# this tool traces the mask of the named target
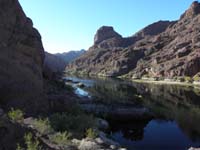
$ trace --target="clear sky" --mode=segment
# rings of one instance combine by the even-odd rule
[[[115,30],[123,36],[130,36],[147,25],[160,20],[177,20],[184,11],[188,9],[193,0],[19,0],[27,16],[33,20],[34,25],[39,31],[42,36],[42,38],[45,50],[52,53],[61,52],[65,52],[71,50],[79,50],[83,48],[88,49],[93,43],[94,34],[98,28],[104,25],[113,26]]]

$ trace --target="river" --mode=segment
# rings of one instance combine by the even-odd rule
[[[80,77],[65,77],[68,79],[82,83],[86,86],[83,88],[78,88],[76,91],[78,95],[79,91],[85,94],[81,96],[88,96],[93,98],[98,103],[102,103],[105,105],[133,105],[137,107],[141,106],[147,108],[152,112],[154,117],[150,119],[139,119],[135,120],[130,117],[130,118],[125,121],[113,120],[108,120],[110,124],[110,129],[109,133],[110,137],[122,145],[130,150],[186,150],[191,147],[200,147],[200,90],[192,87],[172,85],[162,85],[139,83],[135,83],[130,81],[126,81],[115,79],[110,79],[106,78],[102,79],[98,78]]]

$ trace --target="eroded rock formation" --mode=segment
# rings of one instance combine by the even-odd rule
[[[124,38],[118,34],[110,27],[103,27],[98,30],[95,39],[94,45],[81,57],[74,62],[67,66],[67,71],[77,72],[85,74],[90,74],[108,76],[118,76],[128,74],[129,77],[141,77],[145,75],[151,77],[160,77],[171,78],[177,76],[190,76],[192,77],[200,71],[200,35],[199,33],[200,29],[199,25],[200,21],[200,2],[195,1],[185,13],[181,16],[179,20],[171,22],[167,21],[160,21],[152,24],[143,29],[134,35],[130,37]],[[102,31],[103,28],[109,29],[109,32]],[[96,38],[97,35],[101,35],[100,38]]]

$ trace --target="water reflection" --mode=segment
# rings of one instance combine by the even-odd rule
[[[158,118],[166,120],[172,120],[176,121],[176,122],[185,134],[189,136],[193,141],[198,141],[200,136],[200,126],[199,128],[200,120],[200,96],[199,91],[195,91],[193,88],[187,87],[182,87],[166,85],[162,85],[140,84],[136,84],[134,85],[140,93],[142,96],[143,94],[143,103],[144,105],[152,110],[156,116],[156,118]]]
[[[171,150],[175,149],[178,150],[178,149],[182,150],[187,149],[192,146],[196,147],[200,147],[200,126],[199,128],[200,120],[200,90],[189,87],[170,85],[166,85],[144,84],[118,80],[108,79],[102,79],[86,78],[87,82],[91,80],[93,82],[89,82],[91,86],[86,86],[88,87],[84,89],[90,93],[97,102],[101,102],[110,105],[120,104],[127,105],[133,104],[135,106],[143,106],[150,109],[154,114],[155,118],[152,120],[137,120],[130,122],[118,122],[110,121],[111,127],[111,136],[120,143],[126,147],[130,149],[136,148],[137,150],[144,149],[162,149],[167,148]],[[80,80],[84,80],[83,78]]]

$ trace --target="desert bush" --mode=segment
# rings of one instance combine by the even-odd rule
[[[185,81],[184,77],[180,76],[178,76],[176,80],[176,81],[181,82],[185,82]]]
[[[47,134],[52,132],[53,130],[48,119],[46,119],[48,118],[44,119],[38,118],[40,119],[36,119],[33,121],[33,125],[35,129],[36,127],[36,130],[42,134],[42,135]]]
[[[72,115],[77,115],[84,114],[84,112],[81,107],[77,104],[74,104],[72,105],[65,110],[65,113]]]
[[[86,137],[93,139],[95,139],[98,135],[98,131],[94,129],[90,128],[86,130]]]
[[[19,122],[23,121],[24,117],[24,113],[19,109],[16,109],[16,110],[12,108],[8,113],[8,117],[13,121],[15,122]]]
[[[41,146],[39,146],[39,141],[36,139],[34,139],[31,133],[29,133],[24,136],[26,137],[24,137],[27,148],[27,150],[42,150]]]
[[[141,77],[144,78],[150,78],[149,74],[145,74]]]
[[[33,138],[33,135],[30,133],[26,134],[25,133],[24,139],[26,147],[27,148],[21,148],[23,147],[18,144],[17,145],[17,150],[42,150],[42,146],[41,148],[40,143],[37,138]]]
[[[194,81],[196,82],[200,82],[200,76],[199,75],[195,75],[193,78]]]
[[[185,76],[184,79],[185,83],[186,82],[192,83],[193,81],[193,79],[191,77],[187,76]]]
[[[70,133],[66,131],[64,132],[58,132],[52,135],[49,135],[49,137],[50,141],[54,143],[59,145],[63,145],[67,144],[70,140],[71,136],[71,133]]]
[[[57,131],[63,132],[66,131],[74,132],[78,132],[82,135],[83,135],[85,130],[89,128],[91,128],[95,126],[95,121],[94,117],[89,115],[83,114],[75,115],[64,113],[61,114],[57,113],[53,115],[50,118],[51,125],[54,130]]]

